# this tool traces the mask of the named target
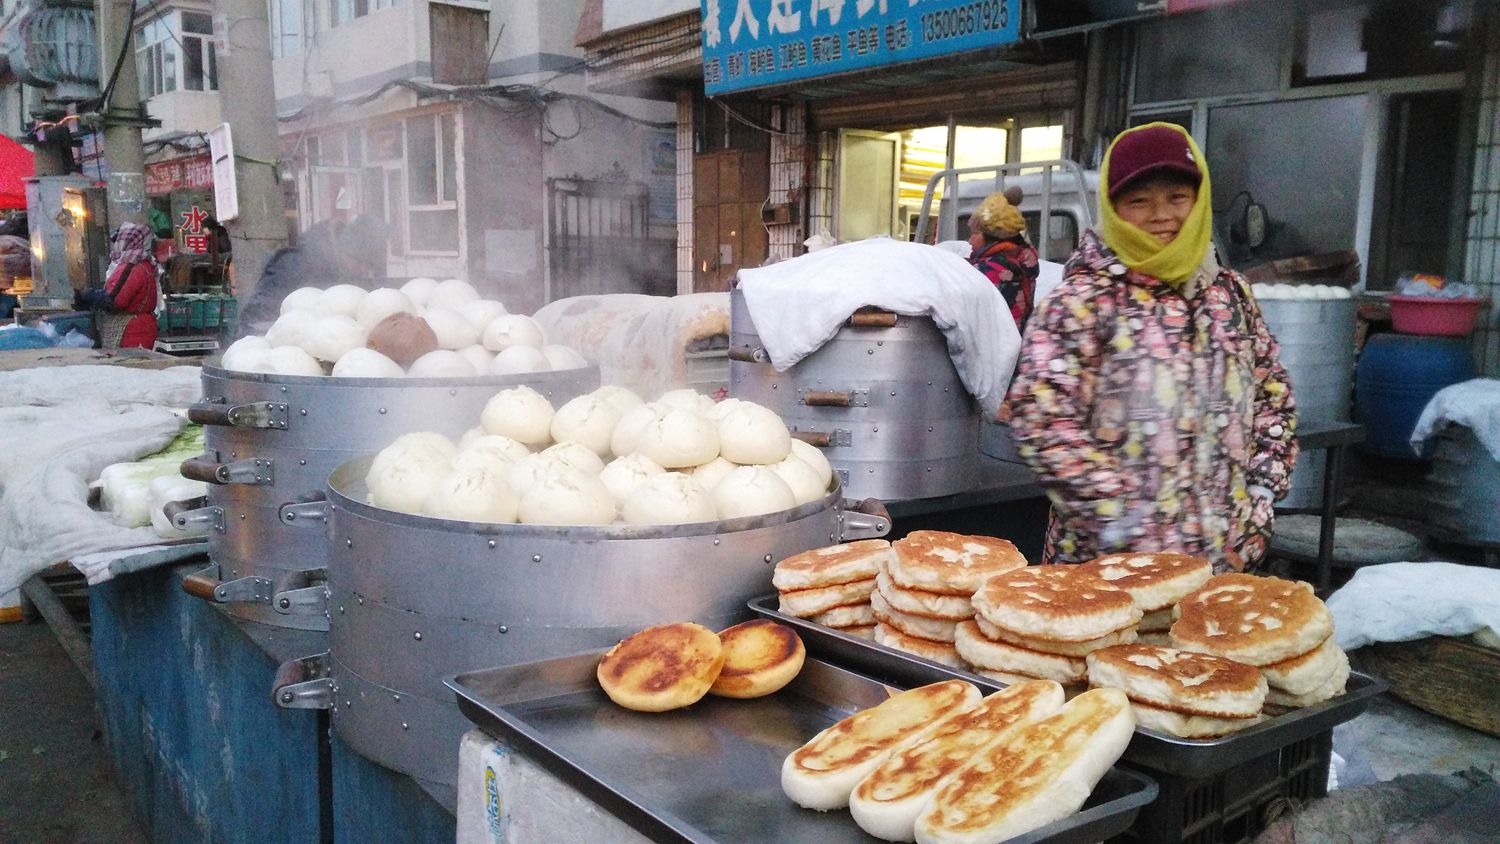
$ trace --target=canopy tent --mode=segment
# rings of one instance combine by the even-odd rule
[[[32,152],[7,136],[0,135],[0,210],[26,209],[26,195],[24,179],[34,175],[34,158]]]

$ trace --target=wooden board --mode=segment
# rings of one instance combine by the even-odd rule
[[[143,349],[119,349],[111,350],[56,347],[45,349],[17,350],[0,351],[0,371],[13,371],[30,368],[81,365],[112,365],[143,369],[163,369],[177,366],[196,365],[197,359],[186,359]]]

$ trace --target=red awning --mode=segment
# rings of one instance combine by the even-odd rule
[[[0,210],[26,209],[26,196],[24,179],[34,175],[34,157],[31,151],[8,137],[0,135]]]

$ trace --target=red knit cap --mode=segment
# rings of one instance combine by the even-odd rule
[[[1112,199],[1121,191],[1149,175],[1167,172],[1178,172],[1201,182],[1202,172],[1184,133],[1169,126],[1153,126],[1123,133],[1116,141],[1110,152],[1108,193]]]

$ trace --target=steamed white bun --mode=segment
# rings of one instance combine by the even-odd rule
[[[483,523],[511,523],[516,522],[519,498],[493,467],[477,463],[471,463],[451,470],[436,483],[425,501],[423,512],[433,517]]]
[[[482,374],[489,373],[494,355],[481,345],[475,344],[457,350],[457,354],[464,358],[475,369],[476,373]]]
[[[538,350],[545,345],[545,335],[541,326],[528,316],[516,314],[508,314],[495,319],[485,327],[482,337],[482,344],[489,350],[498,352],[514,346],[529,346]]]
[[[636,486],[652,476],[664,473],[664,469],[647,458],[637,453],[612,460],[598,475],[616,501],[622,505]]]
[[[541,350],[551,370],[566,370],[583,368],[588,366],[588,361],[577,351],[567,346],[554,344],[546,344]]]
[[[555,411],[548,400],[535,390],[527,386],[521,385],[500,391],[488,401],[481,414],[481,424],[487,433],[503,435],[529,446],[543,445],[550,441],[550,427]]]
[[[390,288],[379,288],[368,293],[361,301],[354,317],[367,331],[373,328],[388,316],[397,313],[415,313],[418,307],[407,295],[396,289]]]
[[[795,501],[799,505],[818,500],[828,494],[827,484],[820,481],[818,473],[795,455],[790,454],[783,460],[768,467],[785,482],[792,491]]]
[[[792,438],[791,445],[791,454],[810,466],[817,473],[821,485],[825,488],[831,483],[834,472],[829,461],[820,449],[806,442],[796,438]]]
[[[519,507],[519,520],[525,524],[564,525],[608,525],[614,521],[617,509],[614,500],[598,478],[578,471],[564,469],[543,476],[533,486],[522,492]]]
[[[404,434],[379,452],[373,460],[366,476],[366,483],[375,506],[410,513],[422,513],[428,497],[449,472],[456,450],[452,442],[440,434],[428,432]]]
[[[783,460],[791,453],[791,438],[784,422],[775,412],[754,403],[741,401],[720,420],[717,426],[721,452],[726,459],[741,464],[774,464]]]
[[[663,414],[646,423],[642,429],[636,447],[637,451],[667,469],[695,467],[711,461],[720,454],[719,435],[713,422],[700,415],[685,410],[670,409]]]
[[[460,308],[455,309],[463,314],[477,332],[481,335],[486,327],[496,319],[509,313],[500,301],[482,299],[466,303]]]
[[[550,371],[548,361],[539,349],[528,346],[510,346],[500,351],[491,363],[490,373],[500,375],[511,375]]]
[[[621,417],[621,413],[612,406],[600,400],[596,394],[591,393],[576,397],[557,409],[552,421],[551,430],[552,439],[558,443],[569,442],[580,443],[602,456],[610,454],[610,443],[613,432]]]
[[[624,501],[621,510],[623,521],[628,524],[653,525],[687,524],[716,521],[717,509],[711,496],[690,476],[677,472],[668,472],[649,477],[635,488]]]
[[[711,492],[720,519],[731,519],[779,512],[795,507],[796,500],[791,488],[772,470],[763,466],[740,466],[726,476]]]
[[[367,294],[366,289],[350,284],[340,284],[327,288],[318,302],[317,310],[324,315],[340,315],[353,319],[358,311],[360,305]]]
[[[314,358],[302,349],[294,346],[282,346],[266,352],[259,362],[264,372],[280,375],[297,376],[322,376],[326,374],[321,364]]]
[[[478,343],[479,333],[462,314],[451,308],[429,306],[422,316],[435,334],[440,349],[455,351]]]
[[[270,350],[271,346],[263,336],[253,335],[247,335],[232,343],[222,354],[220,364],[222,368],[230,370],[248,371],[247,367],[252,358],[257,358]]]
[[[622,416],[630,410],[643,404],[643,400],[629,389],[614,385],[603,385],[591,394],[600,401],[612,407]]]
[[[425,307],[438,283],[436,279],[425,277],[418,277],[410,280],[401,286],[400,291],[408,297],[413,304],[419,307]]]
[[[435,286],[425,302],[428,309],[452,308],[458,309],[480,298],[478,292],[466,282],[460,279],[446,279]]]
[[[524,445],[508,437],[499,435],[485,434],[481,430],[479,434],[471,438],[465,435],[467,441],[461,441],[459,455],[455,459],[455,463],[470,454],[487,456],[509,465],[531,456],[531,451]]]
[[[689,474],[706,490],[712,491],[722,479],[739,465],[720,456],[705,464],[693,468]]]
[[[303,339],[303,349],[321,361],[333,362],[337,361],[350,351],[364,347],[367,339],[367,331],[351,317],[342,315],[328,315],[320,318],[305,333]]]
[[[661,404],[705,416],[711,416],[714,412],[716,405],[712,398],[689,388],[670,390],[662,394],[656,401]]]
[[[456,352],[443,349],[438,349],[423,355],[413,362],[407,373],[410,377],[472,377],[478,374],[467,360]]]
[[[622,415],[611,436],[611,452],[617,456],[625,456],[635,452],[645,426],[671,409],[654,403],[637,405]]]
[[[401,367],[388,357],[376,351],[366,348],[353,348],[340,357],[334,365],[332,371],[333,377],[380,378],[402,378],[406,373]]]
[[[282,300],[279,310],[279,314],[285,314],[295,310],[316,310],[323,294],[323,289],[308,286],[295,289]]]
[[[546,448],[537,456],[546,456],[567,467],[592,475],[600,474],[604,468],[604,463],[593,449],[577,442],[560,442]]]
[[[295,346],[300,348],[319,320],[319,315],[315,311],[297,309],[285,312],[275,320],[268,330],[265,339],[271,347]]]

